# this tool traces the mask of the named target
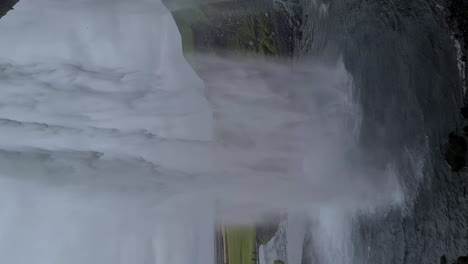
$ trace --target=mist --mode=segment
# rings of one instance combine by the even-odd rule
[[[340,58],[332,61],[308,60],[295,63],[236,57],[221,58],[197,53],[197,73],[183,56],[180,34],[169,12],[160,1],[151,1],[43,0],[22,0],[0,23],[3,38],[0,44],[0,124],[2,131],[0,139],[0,263],[101,263],[161,263],[180,264],[214,263],[214,236],[215,220],[220,217],[232,223],[251,223],[268,211],[289,212],[318,221],[323,238],[328,237],[331,245],[323,244],[323,253],[337,245],[332,242],[347,239],[345,231],[338,233],[328,226],[334,221],[344,228],[345,218],[357,211],[370,211],[397,204],[402,200],[398,179],[391,167],[383,169],[368,162],[368,154],[359,148],[360,110],[353,89],[353,81]],[[291,256],[290,264],[301,263]]]

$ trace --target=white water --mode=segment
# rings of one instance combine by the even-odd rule
[[[392,200],[397,184],[394,178],[363,164],[356,143],[359,124],[359,112],[351,97],[352,82],[340,61],[325,65],[309,62],[296,68],[281,64],[202,57],[198,59],[203,82],[183,58],[180,37],[172,17],[160,2],[144,0],[130,2],[121,0],[23,0],[0,23],[2,38],[0,45],[0,262],[12,264],[106,263],[157,264],[213,263],[214,203],[225,205],[216,211],[234,222],[251,222],[262,209],[284,209],[309,214],[321,208],[349,211],[385,204]]]

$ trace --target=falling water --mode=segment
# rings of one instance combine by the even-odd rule
[[[1,88],[0,99],[0,262],[13,264],[28,263],[46,264],[81,263],[181,264],[214,263],[214,242],[215,212],[235,223],[248,223],[265,211],[276,210],[311,219],[321,232],[315,237],[326,239],[314,251],[343,253],[350,244],[346,218],[357,210],[372,210],[399,200],[399,183],[393,170],[372,166],[359,146],[361,111],[353,91],[353,80],[339,56],[331,60],[310,60],[291,65],[285,62],[269,62],[243,58],[217,58],[204,54],[198,55],[199,68],[196,74],[182,55],[181,38],[171,15],[160,1],[139,0],[131,2],[120,0],[22,0],[11,13],[1,20],[0,64]],[[289,264],[299,264],[301,251],[293,250],[293,238],[289,237]],[[331,262],[345,257],[323,256]]]

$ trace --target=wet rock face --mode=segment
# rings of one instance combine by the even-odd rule
[[[462,256],[457,258],[456,262],[454,261],[451,263],[456,264],[468,264],[468,256]],[[447,264],[448,262],[446,257],[445,255],[441,257],[440,264]]]
[[[460,113],[461,111],[461,114],[464,119],[468,119],[468,107],[462,107]]]
[[[454,133],[450,133],[449,136],[448,143],[445,155],[445,158],[450,167],[451,171],[459,171],[464,168],[465,164],[465,158],[467,150],[467,146],[465,138],[461,136],[459,136]]]
[[[461,258],[460,256],[457,260],[457,264],[468,264],[468,256],[462,256]]]
[[[440,264],[447,264],[447,259],[445,255],[443,256],[442,256],[440,260]]]
[[[12,10],[14,6],[19,0],[4,0],[0,2],[0,18],[7,14],[8,11]]]
[[[264,245],[268,243],[275,235],[278,229],[279,223],[264,223],[260,224],[257,224],[256,227],[257,242],[262,245]]]
[[[448,5],[450,14],[449,17],[451,23],[455,26],[457,30],[457,34],[461,34],[457,37],[462,39],[466,46],[468,43],[468,1],[462,0],[451,0]]]
[[[282,220],[283,220],[281,215],[270,214],[266,216],[264,220],[259,222],[255,225],[256,231],[256,235],[257,243],[261,245],[264,245],[268,243],[276,234],[278,230],[280,224]]]
[[[420,178],[415,177],[417,170],[403,161],[397,163],[406,194],[410,195],[408,209],[393,209],[384,215],[364,216],[356,222],[359,227],[352,231],[356,250],[354,263],[406,264],[411,263],[437,263],[454,264],[458,256],[465,254],[467,242],[468,179],[465,174],[455,175],[446,168],[444,155],[451,140],[453,148],[447,153],[463,168],[461,156],[466,150],[466,142],[461,137],[461,130],[449,141],[448,134],[460,125],[459,107],[463,104],[456,50],[451,37],[452,32],[444,22],[447,16],[445,5],[440,9],[433,1],[413,0],[409,1],[399,0],[379,1],[347,0],[334,2],[329,12],[340,19],[338,25],[342,32],[341,37],[346,68],[350,71],[362,105],[362,140],[379,165],[394,157],[405,157],[404,149],[415,149],[417,153],[422,153],[427,161]],[[427,138],[426,145],[418,142],[425,142],[421,135]],[[445,254],[447,258],[440,259]]]

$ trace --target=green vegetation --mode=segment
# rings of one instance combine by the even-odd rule
[[[275,264],[285,264],[283,261],[279,260],[275,260],[274,263]]]
[[[188,9],[183,9],[176,11],[172,12],[172,14],[180,32],[182,40],[183,50],[184,54],[190,54],[195,50],[194,37],[192,26],[196,24],[205,23],[208,21],[206,16],[200,8],[192,8]]]
[[[267,13],[264,15],[253,15],[246,18],[242,25],[228,41],[228,48],[237,52],[247,52],[263,56],[274,56],[278,55],[275,34],[272,22]]]
[[[201,8],[191,8],[189,9],[184,9],[172,12],[173,16],[177,23],[181,21],[188,24],[206,23],[209,22],[209,21],[206,15]]]
[[[225,3],[216,3],[200,5],[195,5],[188,8],[173,11],[172,14],[181,33],[184,53],[187,54],[197,51],[208,52],[208,53],[229,52],[248,54],[258,56],[278,56],[277,42],[273,16],[261,9],[256,10],[251,7],[247,7],[231,2]]]
[[[190,26],[190,25],[187,24],[181,21],[180,20],[177,24],[182,40],[183,52],[184,54],[188,54],[193,53],[194,49],[193,32]]]
[[[228,226],[224,227],[225,247],[225,253],[227,256],[227,264],[255,264],[257,256],[256,237],[255,228],[251,226],[246,226],[238,227]]]

